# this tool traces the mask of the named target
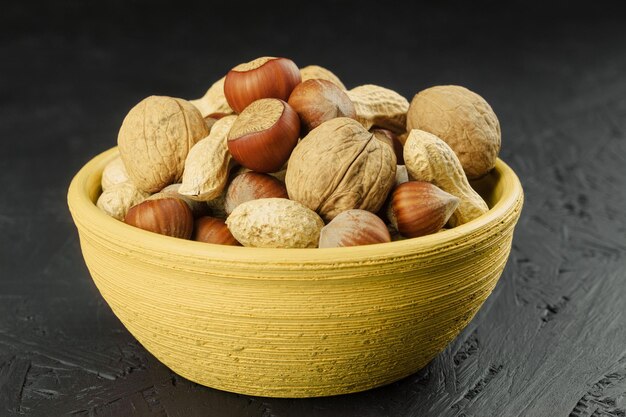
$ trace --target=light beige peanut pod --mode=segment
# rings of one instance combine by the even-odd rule
[[[237,116],[231,115],[219,119],[212,127],[209,136],[198,142],[190,151],[185,161],[181,185],[178,192],[195,200],[204,201],[213,200],[220,196],[227,182],[229,170],[232,166],[232,158],[227,145],[227,136]]]
[[[475,179],[484,175],[494,168],[501,145],[501,133],[498,119],[489,104],[479,95],[461,86],[447,85],[432,87],[424,90],[415,95],[411,102],[407,117],[407,130],[418,129],[432,133],[446,142],[458,157],[466,174],[469,179]]]
[[[97,206],[107,214],[119,220],[123,220],[126,214],[131,207],[144,201],[150,195],[140,190],[130,181],[129,181],[112,185],[101,194],[97,201]]]
[[[323,67],[316,65],[310,65],[300,69],[301,78],[302,82],[311,79],[321,79],[329,81],[338,86],[341,90],[346,90],[345,86],[339,78],[333,73],[329,70]]]
[[[489,210],[487,205],[477,192],[473,190],[469,183],[457,156],[445,142],[436,136],[424,131],[415,129],[410,132],[404,147],[404,157],[407,170],[411,179],[430,182],[450,194],[460,199],[459,205],[450,218],[448,224],[453,227],[466,223],[480,216]]]
[[[386,129],[398,134],[405,132],[406,128],[406,117],[409,107],[409,103],[403,96],[392,90],[375,85],[368,84],[356,87],[346,92],[348,96],[353,102],[356,112],[356,119],[368,130],[374,126]]]
[[[128,174],[121,158],[118,156],[106,165],[104,169],[102,174],[101,185],[103,191],[107,189],[116,184],[125,182],[129,180]]]
[[[296,201],[280,198],[267,198],[263,199],[251,200],[237,206],[226,220],[226,224],[233,235],[243,246],[270,248],[312,248],[317,247],[321,229],[325,226],[323,220],[314,212]]]
[[[224,95],[224,85],[225,77],[222,77],[221,79],[212,84],[203,97],[190,101],[190,103],[196,107],[204,117],[215,114],[225,115],[233,114],[234,112],[228,103]]]
[[[180,181],[183,173],[185,159],[189,151],[195,143],[208,135],[208,127],[198,110],[188,102],[182,99],[159,96],[152,96],[143,100],[130,110],[123,122],[118,135],[119,152],[131,180],[138,188],[146,192],[154,193],[169,185]]]
[[[329,120],[314,129],[297,145],[289,159],[285,181],[290,199],[298,201],[318,213],[326,220],[330,221],[341,212],[350,209],[361,209],[375,212],[380,209],[395,181],[396,159],[392,149],[377,139],[358,122],[353,119],[343,117]]]

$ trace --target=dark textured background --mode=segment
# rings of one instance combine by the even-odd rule
[[[527,4],[504,2],[427,4],[409,9],[396,2],[323,4],[318,2],[274,6],[148,1],[98,3],[68,0],[52,2],[3,4],[0,11],[0,364],[0,416],[252,416],[256,417],[319,416],[625,416],[626,404],[626,16],[615,6],[595,1],[579,7],[567,2]],[[516,170],[525,188],[526,202],[515,236],[511,257],[497,288],[467,329],[424,370],[395,384],[363,393],[331,398],[295,400],[247,397],[201,387],[174,375],[145,351],[121,325],[94,287],[81,257],[77,236],[66,206],[65,193],[72,175],[92,156],[114,145],[122,117],[139,100],[154,93],[194,99],[235,64],[263,55],[289,56],[301,66],[314,63],[330,67],[350,87],[369,82],[393,88],[409,98],[420,89],[437,84],[462,84],[480,93],[493,105],[503,129],[503,158]]]

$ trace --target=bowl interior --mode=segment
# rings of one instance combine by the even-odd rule
[[[472,186],[478,191],[491,208],[488,213],[472,221],[452,229],[426,236],[387,243],[345,248],[307,249],[279,249],[236,247],[203,243],[172,238],[145,231],[125,224],[104,214],[95,204],[101,192],[101,175],[106,164],[118,156],[118,149],[114,147],[93,158],[75,176],[70,186],[68,194],[68,203],[78,226],[100,233],[104,237],[109,236],[115,240],[119,236],[124,236],[129,245],[137,244],[147,250],[201,258],[216,257],[229,261],[237,261],[242,264],[274,263],[303,264],[309,263],[335,265],[347,262],[366,262],[395,255],[412,254],[418,251],[426,253],[443,247],[450,246],[464,236],[473,234],[485,227],[493,227],[513,210],[520,210],[523,197],[523,191],[518,178],[509,166],[499,159],[494,170],[480,180],[472,182]]]

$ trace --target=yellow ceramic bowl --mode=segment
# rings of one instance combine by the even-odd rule
[[[98,197],[102,170],[118,153],[116,147],[97,156],[80,170],[69,187],[68,203],[79,234],[83,256],[98,289],[120,320],[145,348],[177,374],[203,385],[233,392],[272,397],[305,397],[334,395],[360,391],[390,383],[416,372],[438,354],[469,322],[496,285],[510,252],[514,228],[523,203],[523,192],[516,174],[499,159],[493,173],[476,185],[492,208],[487,214],[465,225],[426,237],[361,247],[322,249],[263,249],[223,246],[176,239],[137,229],[105,215],[94,204]]]

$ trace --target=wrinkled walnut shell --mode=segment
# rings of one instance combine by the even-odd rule
[[[393,151],[389,146],[379,141],[358,122],[349,118],[335,118],[323,123],[308,134],[295,148],[289,161],[285,181],[290,199],[298,201],[318,213],[327,221],[331,220],[342,211],[355,208],[376,212],[380,209],[395,181],[396,161]]]
[[[152,96],[143,100],[130,110],[123,122],[118,135],[118,142],[120,154],[130,179],[140,190],[151,193],[156,192],[168,185],[178,182],[182,177],[185,159],[189,151],[196,142],[208,135],[208,126],[197,109],[187,101],[176,98],[157,96]]]
[[[448,85],[428,88],[418,93],[411,102],[407,117],[407,127],[409,132],[413,129],[419,129],[433,134],[447,143],[457,156],[468,179],[475,179],[484,175],[494,168],[501,145],[501,133],[498,119],[489,104],[479,95],[461,86]]]

